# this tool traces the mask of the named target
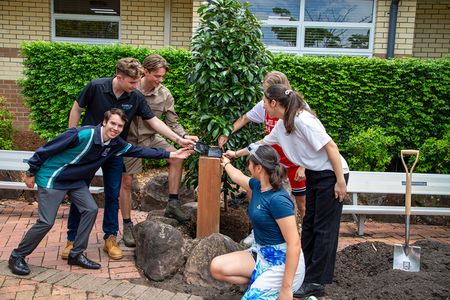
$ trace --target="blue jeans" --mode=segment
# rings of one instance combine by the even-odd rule
[[[119,228],[118,218],[119,202],[119,196],[121,184],[121,180],[123,169],[123,158],[121,157],[113,156],[106,161],[102,166],[104,188],[105,202],[103,224],[104,237],[105,241],[111,234],[116,236]],[[75,205],[72,202],[70,209],[68,220],[68,235],[67,239],[70,241],[74,241],[76,236],[78,227],[80,222],[80,214]]]

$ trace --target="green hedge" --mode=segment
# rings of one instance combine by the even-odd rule
[[[302,57],[286,55],[275,55],[271,69],[281,70],[286,73],[293,87],[302,94],[323,123],[327,130],[339,146],[344,156],[348,158],[355,154],[349,151],[349,138],[373,128],[381,127],[386,137],[394,137],[396,141],[388,150],[393,159],[387,169],[401,171],[403,166],[399,162],[399,153],[401,149],[420,149],[428,138],[445,139],[449,136],[450,112],[450,59],[398,59],[390,60],[374,58],[370,59],[365,58],[345,57],[334,58],[328,57]],[[450,166],[442,168],[429,168],[430,172],[450,173]]]
[[[392,60],[343,57],[336,58],[322,57],[303,57],[278,54],[273,57],[270,69],[283,71],[288,77],[293,87],[302,94],[324,124],[330,134],[339,146],[344,157],[350,158],[355,155],[352,145],[349,141],[366,136],[372,136],[371,128],[382,128],[383,138],[389,140],[387,154],[393,157],[392,161],[385,168],[391,171],[404,171],[398,160],[400,149],[423,149],[430,157],[423,153],[427,172],[449,173],[450,166],[438,163],[440,156],[448,153],[450,122],[450,59],[396,59]],[[190,52],[183,50],[165,50],[153,51],[143,48],[134,48],[120,45],[112,46],[93,46],[63,43],[34,42],[22,44],[22,53],[26,58],[24,62],[26,79],[20,81],[27,103],[30,107],[34,130],[47,139],[67,129],[68,112],[81,89],[93,78],[113,75],[116,59],[130,55],[142,61],[145,56],[154,52],[161,54],[168,60],[172,68],[166,77],[165,83],[175,96],[180,119],[185,127],[192,128],[191,112],[196,109],[195,99],[189,98],[186,69],[190,58]],[[370,151],[370,146],[363,151]]]
[[[5,99],[2,97],[0,97],[0,149],[7,150],[13,149],[12,148],[12,137],[13,129],[12,127],[13,115],[7,108],[5,104]]]
[[[118,59],[124,57],[134,57],[142,61],[148,54],[157,53],[165,57],[172,69],[165,78],[164,84],[170,89],[176,100],[177,108],[182,116],[188,113],[185,103],[189,103],[185,96],[186,82],[185,67],[190,57],[190,53],[185,50],[173,50],[169,49],[154,51],[144,48],[136,48],[120,45],[95,46],[69,43],[54,43],[38,41],[23,43],[20,51],[26,58],[24,62],[26,79],[19,81],[28,106],[31,110],[32,127],[42,138],[49,139],[53,137],[67,129],[68,116],[74,100],[76,100],[78,95],[87,83],[93,79],[103,77],[112,77],[115,73],[115,65]],[[180,119],[186,123],[189,128],[189,118],[185,117]]]

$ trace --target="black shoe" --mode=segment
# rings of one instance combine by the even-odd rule
[[[325,291],[325,289],[324,285],[315,283],[306,283],[304,282],[301,286],[293,295],[294,297],[299,298],[303,298],[307,297],[312,296],[320,297],[324,295]]]
[[[30,272],[30,270],[28,265],[25,261],[24,257],[15,257],[11,255],[8,262],[8,266],[13,274],[20,275],[28,275]]]
[[[90,269],[100,269],[101,265],[89,259],[81,253],[74,257],[73,257],[70,255],[69,254],[68,260],[68,264],[71,265],[77,265],[83,268]]]

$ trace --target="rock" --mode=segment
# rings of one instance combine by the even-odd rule
[[[186,215],[189,216],[191,220],[196,219],[198,202],[189,202],[182,205],[181,208]]]
[[[218,233],[216,233],[200,240],[193,248],[190,255],[187,260],[184,271],[184,279],[187,283],[207,287],[211,287],[219,289],[229,289],[233,285],[215,280],[211,275],[209,269],[212,259],[217,256],[235,251],[242,250],[238,243],[234,242],[230,237]]]
[[[136,202],[139,202],[138,206],[143,210],[148,211],[155,209],[159,209],[164,208],[168,200],[169,193],[168,192],[168,173],[164,172],[156,176],[149,181],[142,187],[140,191],[133,191],[133,198],[136,197]],[[194,202],[195,200],[195,195],[194,190],[182,186],[179,192],[179,196],[181,203]],[[139,187],[134,186],[134,189]]]
[[[179,224],[179,223],[176,219],[164,217],[163,215],[155,214],[150,214],[147,216],[147,220],[153,220],[151,221],[159,222],[170,225],[174,227],[178,226]]]
[[[185,261],[184,253],[184,241],[182,235],[179,230],[170,225],[152,220],[147,220],[140,223],[135,226],[136,242],[136,248],[135,252],[136,258],[136,265],[142,269],[147,277],[156,281],[161,281],[174,275],[178,269],[182,267]]]

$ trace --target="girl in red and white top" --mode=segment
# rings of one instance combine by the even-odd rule
[[[295,164],[288,159],[279,145],[273,143],[272,147],[276,150],[280,157],[280,162],[286,169],[291,188],[291,192],[294,197],[300,217],[303,218],[305,211],[305,204],[306,184],[304,173],[304,168],[300,168],[299,165]],[[234,122],[232,134],[236,132],[250,122],[261,124],[264,123],[265,127],[265,135],[269,134],[275,126],[279,119],[268,115],[263,104],[263,100],[261,100],[249,111]],[[263,83],[263,90],[266,90],[270,86],[276,84],[283,84],[291,88],[287,77],[284,73],[277,71],[273,71],[266,74]],[[227,136],[223,135],[219,137],[218,143],[221,148],[228,140]]]

